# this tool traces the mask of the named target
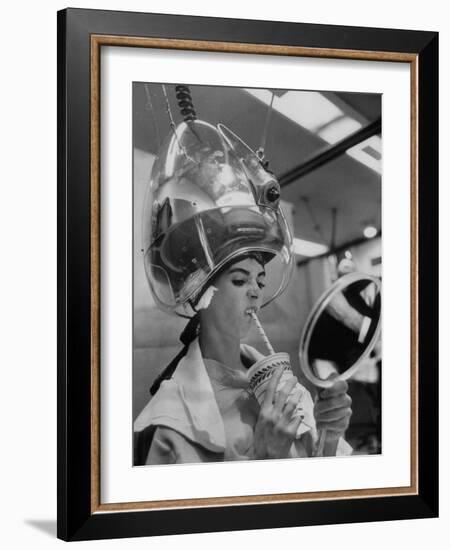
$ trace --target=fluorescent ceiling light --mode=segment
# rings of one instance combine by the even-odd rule
[[[363,232],[365,237],[369,239],[375,237],[377,234],[377,229],[373,226],[367,226],[364,230]]]
[[[245,89],[248,93],[268,106],[272,103],[273,109],[304,128],[314,133],[330,144],[334,144],[357,131],[362,127],[361,123],[350,116],[346,115],[341,109],[319,92],[298,91],[289,91],[280,96],[272,94],[271,90],[263,89]],[[379,136],[373,136],[346,151],[351,157],[381,174],[381,140]]]
[[[303,127],[313,132],[317,132],[322,127],[328,124],[335,119],[342,117],[344,113],[336,106],[319,92],[301,92],[289,91],[280,97],[275,95],[273,98],[273,109]],[[247,92],[269,106],[273,95],[271,91],[264,89],[246,89]]]
[[[352,118],[346,116],[331,122],[319,131],[318,134],[324,140],[331,144],[334,144],[355,132],[361,128],[362,124]]]
[[[378,173],[381,174],[382,166],[382,158],[381,139],[379,135],[375,135],[347,150],[347,154],[359,161]]]
[[[318,92],[302,92],[301,93],[291,91],[279,98],[277,102],[279,112],[308,129],[315,132],[322,126],[328,123],[338,117],[342,116],[342,111]]]
[[[318,256],[325,253],[329,250],[327,246],[322,244],[297,238],[294,238],[293,242],[294,246],[294,254],[310,257]]]

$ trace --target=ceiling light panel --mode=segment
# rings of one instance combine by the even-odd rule
[[[294,252],[295,254],[309,257],[313,257],[318,256],[325,253],[329,250],[326,245],[298,238],[293,238]]]
[[[363,125],[345,112],[320,92],[298,91],[288,91],[283,94],[273,94],[271,90],[263,89],[244,89],[248,93],[268,106],[273,102],[273,109],[299,125],[314,133],[331,145],[338,142],[359,130]],[[367,166],[381,175],[381,140],[379,136],[373,136],[347,150],[347,154],[359,162]]]
[[[330,144],[336,143],[360,129],[363,125],[356,120],[349,117],[343,117],[333,121],[327,125],[318,132],[319,136]]]
[[[276,95],[273,99],[273,108],[278,112],[303,127],[315,133],[320,128],[337,118],[343,115],[343,111],[318,92],[309,92],[305,91],[299,92],[293,91],[289,91],[280,97]],[[247,92],[269,106],[273,95],[271,91],[262,89],[246,89]]]
[[[347,154],[359,161],[378,173],[381,174],[382,168],[382,160],[381,137],[376,135],[369,138],[347,150]]]

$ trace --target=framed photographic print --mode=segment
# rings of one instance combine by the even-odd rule
[[[58,337],[58,536],[65,541],[430,517],[438,514],[437,449],[437,114],[438,36],[433,32],[345,27],[74,9],[58,12]]]

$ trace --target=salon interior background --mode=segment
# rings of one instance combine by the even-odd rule
[[[298,349],[301,332],[308,313],[322,292],[336,277],[336,261],[350,255],[359,270],[381,277],[381,95],[374,94],[248,89],[202,86],[191,86],[192,97],[198,118],[213,124],[224,123],[255,150],[263,145],[270,168],[279,179],[282,189],[283,208],[291,225],[296,245],[296,266],[291,283],[283,295],[261,311],[260,318],[276,351],[288,351],[297,376],[304,382],[298,367]],[[148,400],[148,389],[153,379],[181,347],[178,337],[186,321],[163,313],[155,307],[144,274],[141,251],[142,203],[158,145],[170,131],[169,120],[161,84],[135,83],[133,89],[134,197],[134,322],[133,413],[135,417]],[[173,85],[167,85],[166,89],[174,120],[177,124],[182,118],[178,111]],[[255,332],[249,338],[249,343],[264,352],[260,339]]]

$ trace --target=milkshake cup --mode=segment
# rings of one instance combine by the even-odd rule
[[[293,375],[290,363],[289,354],[284,352],[275,352],[258,318],[254,309],[250,308],[247,312],[253,319],[258,330],[269,353],[269,355],[259,360],[248,370],[249,390],[255,397],[260,405],[263,403],[269,382],[271,377],[277,369],[284,369],[277,387],[278,391]],[[302,416],[302,421],[299,425],[296,436],[297,440],[306,431],[311,427],[303,422],[305,415],[302,404],[305,390],[297,383],[291,391],[291,394],[297,393],[298,399],[298,403],[296,408],[292,414],[292,418]]]
[[[258,361],[248,370],[249,388],[257,400],[260,405],[262,405],[271,376],[275,373],[276,369],[284,369],[277,388],[280,389],[293,375],[290,363],[289,354],[284,352],[278,352],[263,358]],[[299,404],[293,413],[292,418],[300,415],[304,416],[302,405]],[[300,425],[296,436],[299,437],[304,431]],[[291,392],[302,390],[298,383]]]
[[[282,352],[278,352],[261,359],[253,365],[248,371],[249,387],[251,391],[255,396],[259,404],[261,405],[264,399],[268,384],[272,375],[276,369],[282,369],[283,373],[280,380],[279,387],[281,387],[287,380],[293,376],[290,364],[289,354]]]

